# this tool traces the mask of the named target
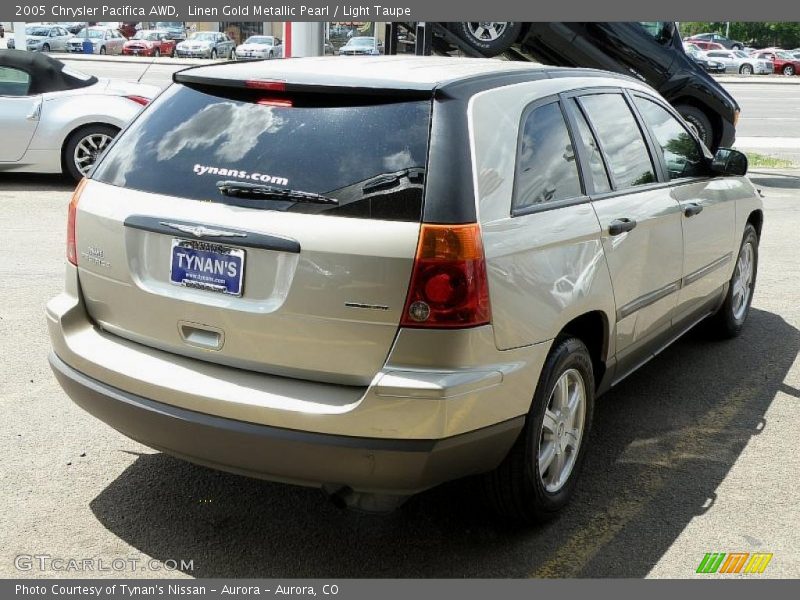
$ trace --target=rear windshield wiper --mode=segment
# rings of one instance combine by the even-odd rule
[[[395,187],[403,177],[407,177],[410,183],[415,184],[422,184],[424,180],[425,169],[418,167],[411,167],[394,172],[381,174],[374,177],[364,182],[362,188],[363,194]]]
[[[215,185],[224,196],[257,199],[324,204],[339,205],[339,200],[316,193],[275,187],[271,186],[233,181],[220,181]]]

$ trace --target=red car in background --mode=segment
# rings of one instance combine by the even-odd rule
[[[122,53],[125,55],[158,57],[159,56],[174,56],[177,40],[169,39],[167,31],[155,30],[140,30],[130,39],[123,46]]]
[[[721,44],[716,42],[712,42],[700,39],[694,39],[690,38],[686,40],[686,41],[698,47],[703,51],[718,50],[726,50],[725,46]]]
[[[785,51],[777,50],[767,50],[753,53],[754,58],[761,58],[771,60],[774,66],[774,72],[789,76],[800,74],[800,59],[795,58],[793,54]]]

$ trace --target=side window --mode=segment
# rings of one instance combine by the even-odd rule
[[[611,191],[611,187],[599,147],[595,138],[582,112],[574,99],[572,101],[580,142],[585,150],[586,157],[588,155],[590,173],[592,178],[594,191],[600,193]]]
[[[526,114],[523,121],[516,167],[515,193],[511,208],[517,210],[536,205],[579,197],[582,195],[575,154],[565,121],[558,102],[554,102],[536,108]]]
[[[703,163],[703,154],[696,140],[691,136],[683,125],[665,109],[656,103],[647,99],[636,96],[635,102],[642,116],[652,130],[662,151],[669,175],[670,180],[707,175],[707,171]]]
[[[0,67],[0,96],[24,96],[28,95],[31,81],[30,75],[26,72],[18,69],[6,67]]]
[[[623,189],[656,182],[653,165],[645,142],[636,120],[622,95],[613,93],[584,96],[580,98],[580,103],[596,131],[610,170],[616,189]]]

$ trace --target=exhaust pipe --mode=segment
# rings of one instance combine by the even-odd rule
[[[340,509],[373,514],[388,514],[401,506],[410,497],[403,495],[379,494],[364,492],[358,492],[346,485],[330,484],[322,485],[322,491],[335,506]]]

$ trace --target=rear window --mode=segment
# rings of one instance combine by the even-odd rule
[[[278,106],[287,99],[241,93],[234,97],[216,95],[213,90],[201,90],[174,84],[124,132],[95,170],[92,178],[113,185],[149,192],[200,200],[236,204],[242,199],[223,196],[216,184],[224,181],[320,195],[337,200],[338,205],[261,198],[247,200],[245,207],[371,219],[417,221],[421,218],[431,110],[430,100],[380,103],[363,98],[342,107],[324,96],[325,106],[307,96],[294,101],[294,107]]]

